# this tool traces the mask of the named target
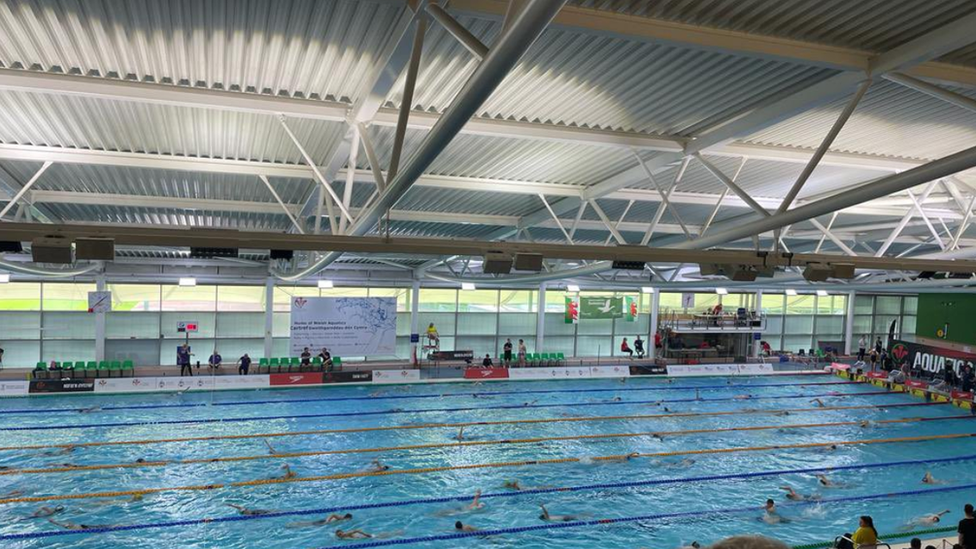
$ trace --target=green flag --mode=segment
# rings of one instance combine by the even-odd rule
[[[567,324],[577,324],[579,320],[579,303],[569,296],[565,296],[565,311],[564,322]]]

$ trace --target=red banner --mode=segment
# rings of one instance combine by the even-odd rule
[[[927,388],[929,384],[926,382],[918,380],[909,380],[905,382],[905,385],[912,388],[916,388],[923,389]]]
[[[973,400],[973,392],[966,392],[953,390],[951,393],[951,399],[956,400],[970,401],[971,403]]]
[[[508,370],[504,368],[467,368],[464,373],[464,379],[508,379]]]
[[[323,373],[319,372],[312,372],[308,373],[274,373],[270,374],[270,386],[276,386],[303,385],[319,384],[323,384]]]

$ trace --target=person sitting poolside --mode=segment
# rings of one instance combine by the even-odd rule
[[[252,361],[248,354],[246,352],[238,361],[238,375],[247,375]]]
[[[321,352],[317,356],[322,359],[323,363],[323,367],[327,370],[331,370],[333,363],[331,355],[327,348],[323,348]]]
[[[872,517],[868,516],[861,516],[859,519],[859,527],[851,537],[851,541],[854,543],[855,549],[866,548],[874,548],[878,542],[878,535],[874,525]]]
[[[216,349],[212,353],[209,358],[208,363],[210,368],[216,370],[221,366],[222,361],[222,357]]]
[[[311,353],[308,347],[305,347],[302,352],[300,356],[300,366],[304,367],[305,366],[311,366]]]
[[[627,338],[623,338],[620,348],[622,354],[627,354],[631,360],[633,358],[633,351],[630,347],[628,343]]]
[[[428,339],[432,342],[439,342],[439,335],[437,330],[433,322],[431,322],[428,327],[426,333]]]
[[[493,367],[493,362],[491,358],[490,354],[486,354],[482,362],[482,367],[489,368]]]
[[[639,335],[634,338],[634,350],[637,354],[637,359],[643,359],[645,353],[644,346],[644,342]],[[626,378],[621,378],[625,381],[626,381]]]

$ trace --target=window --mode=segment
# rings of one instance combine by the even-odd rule
[[[209,286],[182,287],[174,285],[162,285],[162,311],[216,311],[217,286]]]
[[[43,288],[43,299],[42,308],[46,311],[78,311],[87,312],[88,308],[88,292],[97,290],[95,284],[55,283],[44,283]]]
[[[494,313],[498,311],[498,306],[499,292],[496,290],[469,290],[457,292],[458,304],[458,311],[467,312]],[[424,303],[422,298],[421,303]]]
[[[265,296],[266,288],[261,286],[225,286],[218,287],[217,298],[217,310],[222,311],[245,312],[263,312],[265,309]]]
[[[310,286],[286,286],[282,287],[276,286],[274,289],[274,311],[279,312],[290,313],[291,309],[291,302],[294,297],[319,297],[319,288]]]
[[[161,285],[143,284],[110,284],[105,288],[112,293],[112,311],[127,312],[161,311]]]
[[[41,285],[38,283],[7,283],[2,286],[2,291],[0,291],[0,311],[39,311],[41,308]]]
[[[409,313],[411,309],[410,301],[412,294],[412,288],[369,288],[369,297],[386,298],[395,297],[397,300],[397,311]]]
[[[815,313],[815,296],[811,295],[799,295],[797,296],[787,296],[786,301],[786,315],[809,315]]]
[[[499,300],[499,309],[503,312],[536,312],[538,309],[538,292],[521,290],[517,291],[509,290],[501,290]],[[547,303],[549,292],[547,289]]]
[[[456,312],[457,308],[457,297],[458,291],[453,289],[420,289],[419,311],[434,312]]]

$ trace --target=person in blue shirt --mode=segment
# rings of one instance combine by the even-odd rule
[[[189,376],[193,375],[190,363],[190,357],[194,354],[189,351],[191,350],[187,343],[182,345],[177,348],[177,364],[181,367],[180,374],[183,377],[184,372],[188,372]]]
[[[218,351],[215,349],[209,359],[210,368],[215,369],[219,368],[222,362],[222,358]]]
[[[238,361],[239,365],[238,372],[239,375],[247,375],[251,364],[251,359],[246,352]]]

